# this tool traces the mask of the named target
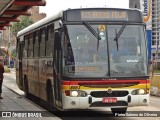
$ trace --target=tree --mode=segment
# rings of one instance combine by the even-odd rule
[[[31,18],[27,16],[21,16],[20,18],[20,22],[17,22],[12,25],[12,31],[13,35],[15,35],[16,36],[19,31],[23,29],[32,24],[33,24],[33,22],[32,18]]]
[[[16,49],[13,49],[11,54],[13,58],[14,57],[15,59],[16,55]]]

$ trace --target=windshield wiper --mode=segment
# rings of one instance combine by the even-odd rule
[[[97,44],[97,51],[99,47],[99,40],[101,40],[101,36],[100,38],[99,33],[97,33],[89,23],[85,21],[83,21],[83,23],[88,30],[96,37],[98,41]]]
[[[114,41],[116,41],[117,49],[118,52],[118,39],[122,33],[125,28],[127,24],[127,22],[124,22],[123,26],[121,28],[117,34],[117,29],[116,32],[116,38],[115,36]]]

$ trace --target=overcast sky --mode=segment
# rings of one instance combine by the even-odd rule
[[[84,6],[84,7],[89,6],[93,6],[93,7],[97,6],[98,7],[102,7],[106,6],[108,7],[123,8],[129,8],[129,0],[46,0],[47,3],[46,6],[40,7],[40,12],[46,13],[48,17],[49,16],[53,14],[55,13],[53,12],[58,12],[60,10],[70,8],[74,8]]]

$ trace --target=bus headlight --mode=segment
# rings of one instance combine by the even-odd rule
[[[84,91],[79,90],[75,91],[77,90],[74,91],[66,90],[65,93],[66,96],[75,97],[86,97],[87,95],[88,94]]]
[[[76,91],[71,91],[71,92],[70,96],[73,97],[77,97],[78,96],[78,92]]]
[[[146,94],[144,89],[137,89],[135,90],[134,90],[130,93],[133,95],[141,95]]]
[[[138,91],[140,95],[145,94],[145,93],[144,89],[139,89],[139,91]]]

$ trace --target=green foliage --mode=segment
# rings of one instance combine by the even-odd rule
[[[20,18],[20,22],[17,22],[13,24],[12,29],[12,33],[16,36],[19,31],[23,29],[32,24],[33,24],[33,22],[32,18],[31,18],[27,16],[21,16]]]
[[[16,57],[16,49],[13,49],[12,54],[13,57]]]

